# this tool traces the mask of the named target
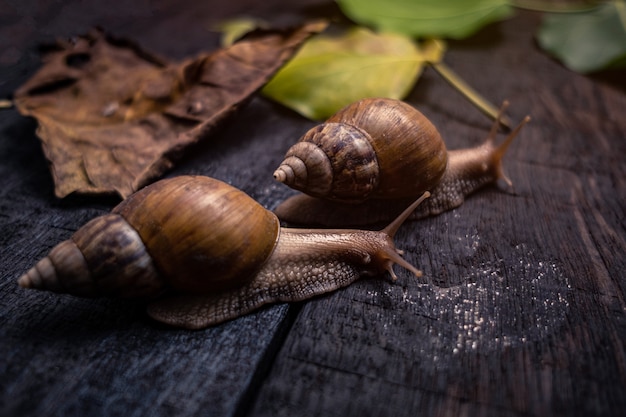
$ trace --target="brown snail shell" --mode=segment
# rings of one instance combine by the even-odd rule
[[[401,101],[381,98],[359,101],[348,106],[329,118],[326,123],[312,127],[287,153],[284,161],[274,173],[276,179],[295,189],[305,192],[311,196],[346,202],[360,202],[369,198],[391,199],[417,196],[436,185],[445,171],[447,163],[447,153],[445,145],[434,125],[417,109]]]
[[[220,181],[208,177],[182,176],[157,182],[128,197],[108,214],[92,220],[76,232],[69,240],[62,242],[18,280],[19,286],[89,297],[102,296],[149,298],[148,313],[155,319],[179,327],[202,328],[238,317],[271,302],[303,300],[348,285],[364,274],[379,274],[387,270],[395,280],[392,264],[397,263],[419,276],[421,272],[401,258],[392,241],[393,236],[404,220],[427,195],[417,200],[386,228],[380,231],[337,229],[333,230],[280,228],[277,217],[244,193]]]
[[[473,148],[448,151],[438,131],[422,113],[402,101],[383,98],[369,98],[353,103],[329,118],[326,123],[313,127],[294,145],[288,150],[284,160],[273,175],[277,180],[306,194],[288,198],[274,211],[280,219],[291,223],[316,224],[327,226],[368,224],[388,221],[402,211],[407,204],[425,191],[431,191],[432,197],[418,207],[410,218],[415,219],[437,214],[461,205],[466,197],[483,186],[502,180],[512,185],[502,168],[502,157],[522,127],[530,118],[526,117],[500,145],[494,143],[501,116],[509,103],[503,105],[488,137],[483,144]]]
[[[246,194],[222,182],[206,177],[189,177],[183,176],[157,182],[139,191],[116,207],[112,212],[119,214],[137,231],[152,257],[158,270],[166,277],[168,284],[177,290],[189,292],[228,288],[238,285],[239,281],[250,277],[270,256],[278,238],[280,227],[278,219]]]

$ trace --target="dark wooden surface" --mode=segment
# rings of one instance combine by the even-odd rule
[[[446,62],[492,102],[511,100],[510,116],[517,121],[529,112],[533,118],[505,158],[506,171],[515,183],[516,195],[489,188],[474,196],[456,211],[403,226],[396,241],[435,284],[425,285],[401,270],[396,285],[385,278],[365,279],[341,291],[300,304],[274,306],[214,328],[195,332],[167,329],[148,320],[141,306],[114,300],[86,300],[19,289],[14,281],[31,265],[88,220],[109,210],[116,201],[54,198],[52,181],[35,132],[36,123],[10,110],[0,111],[0,416],[342,416],[351,415],[402,416],[626,416],[626,163],[626,85],[624,72],[590,77],[570,72],[538,50],[533,40],[541,15],[520,10],[514,19],[489,27],[467,41],[451,43]],[[37,42],[83,33],[98,24],[118,35],[131,36],[147,48],[175,59],[218,46],[218,36],[208,29],[219,19],[246,13],[285,22],[316,11],[333,12],[333,6],[320,2],[245,1],[179,2],[103,2],[95,1],[7,3],[0,8],[0,97],[6,97],[38,68]],[[258,96],[208,142],[198,148],[168,175],[193,173],[213,176],[238,186],[270,209],[293,192],[273,182],[271,175],[287,148],[313,123]],[[431,71],[427,71],[407,100],[418,107],[437,125],[451,149],[480,143],[491,123]]]

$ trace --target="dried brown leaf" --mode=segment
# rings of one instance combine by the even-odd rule
[[[55,49],[44,56],[44,66],[15,93],[15,105],[22,114],[35,117],[39,124],[38,133],[46,156],[50,162],[57,196],[64,197],[73,192],[83,194],[103,194],[116,193],[124,197],[156,179],[173,166],[186,148],[207,137],[214,127],[261,87],[292,55],[311,34],[323,30],[325,24],[317,22],[286,30],[259,30],[252,32],[231,46],[181,63],[171,63],[143,50],[133,42],[108,36],[100,31],[95,31],[70,43],[59,43]]]

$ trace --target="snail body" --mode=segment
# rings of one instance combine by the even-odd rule
[[[113,209],[111,213],[94,219],[81,228],[68,240],[62,242],[17,281],[20,286],[87,297],[107,296],[148,299],[148,314],[156,320],[178,327],[203,328],[244,315],[268,303],[283,301],[299,301],[337,289],[353,282],[363,275],[389,272],[395,280],[392,264],[397,263],[419,276],[420,272],[401,257],[392,240],[394,234],[409,214],[425,197],[415,202],[397,219],[381,231],[339,229],[327,230],[281,228],[276,216],[239,190],[215,179],[197,176],[182,176],[157,182],[133,194]]]
[[[399,213],[405,205],[425,191],[430,191],[433,196],[416,209],[410,218],[417,219],[455,208],[462,204],[466,196],[488,184],[502,180],[512,185],[502,168],[502,158],[512,141],[530,118],[526,117],[501,144],[495,145],[495,138],[506,103],[502,107],[485,142],[477,147],[448,151],[439,132],[421,112],[402,101],[382,98],[369,98],[353,103],[329,118],[326,122],[309,130],[287,152],[284,160],[273,174],[276,180],[304,193],[287,199],[274,211],[280,219],[291,223],[320,224],[327,226],[365,224],[387,221]]]

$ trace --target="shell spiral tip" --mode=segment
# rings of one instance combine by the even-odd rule
[[[18,279],[17,283],[20,287],[28,289],[45,290],[55,292],[62,292],[77,293],[67,288],[67,281],[76,287],[77,281],[84,273],[86,266],[80,252],[74,243],[70,239],[62,242],[52,249],[48,255],[40,260],[29,270]]]
[[[282,183],[283,183],[286,181],[287,177],[286,173],[280,168],[278,168],[273,174],[274,179]]]
[[[56,282],[56,276],[54,267],[51,261],[48,257],[45,257],[18,279],[17,284],[21,287],[27,289],[48,289],[48,281]]]
[[[23,275],[17,280],[17,284],[22,288],[30,289],[34,287],[31,279],[29,275],[29,273],[27,273]]]

